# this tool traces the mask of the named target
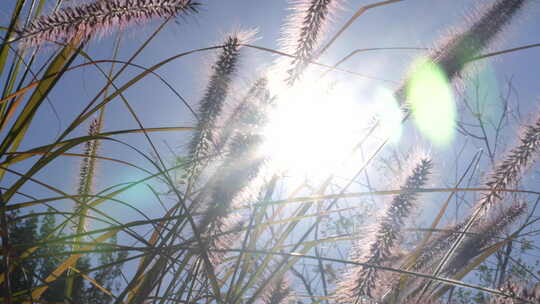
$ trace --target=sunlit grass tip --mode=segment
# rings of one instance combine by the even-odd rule
[[[280,50],[296,57],[292,59],[288,59],[282,63],[287,75],[285,81],[290,85],[294,84],[299,78],[320,45],[323,36],[332,20],[332,17],[341,5],[344,0],[292,0],[290,8],[292,12],[287,18],[282,28],[282,32],[280,41]]]
[[[451,81],[462,74],[469,63],[490,45],[518,14],[532,0],[499,0],[490,5],[487,5],[467,18],[468,27],[454,30],[447,34],[446,37],[436,44],[424,60],[436,65],[444,72],[447,79]],[[396,93],[396,97],[400,104],[404,104],[406,99],[405,90],[407,83],[415,74],[415,67],[413,67],[404,87],[403,85]]]
[[[501,241],[502,234],[507,229],[523,215],[527,207],[525,203],[515,203],[505,208],[485,222],[477,223],[470,228],[465,237],[465,241],[457,248],[456,252],[442,271],[442,274],[446,277],[451,277],[467,267],[472,260],[480,255],[497,241]],[[467,217],[463,221],[445,228],[443,234],[428,243],[417,258],[414,265],[410,270],[426,273],[432,273],[439,263],[441,259],[454,242],[464,233],[464,229],[471,217]],[[429,281],[421,278],[416,278],[408,283],[407,287],[400,291],[400,296],[410,301],[416,301],[417,292]],[[392,288],[395,294],[398,282],[396,282]]]
[[[218,139],[218,132],[217,123],[221,115],[229,93],[232,81],[237,72],[240,59],[240,50],[243,43],[246,43],[253,39],[256,31],[251,30],[247,31],[237,31],[225,38],[219,53],[213,64],[212,64],[208,83],[203,96],[199,103],[197,128],[188,146],[188,153],[193,165],[189,170],[191,175],[196,175],[210,160],[211,155],[217,151]]]
[[[493,40],[497,37],[525,6],[531,0],[499,0],[492,4],[478,10],[478,12],[469,17],[470,26],[465,30],[459,31],[449,34],[449,38],[445,41],[441,42],[433,51],[430,58],[444,69],[449,79],[451,79],[462,71],[466,64],[475,57],[481,54],[479,53],[487,48]]]
[[[229,231],[233,231],[242,225],[242,216],[232,209],[240,206],[255,195],[261,184],[261,173],[264,169],[265,160],[256,153],[261,138],[257,135],[236,134],[228,145],[228,152],[223,161],[211,177],[206,186],[206,194],[200,197],[198,204],[202,204],[205,209],[202,213],[202,217],[199,223],[201,233],[211,247],[222,250],[231,247],[240,234],[236,233],[223,233]],[[212,262],[217,266],[221,263],[223,254],[213,254]]]
[[[414,190],[422,187],[427,183],[428,177],[432,169],[432,163],[430,159],[426,158],[422,158],[416,166],[410,172],[400,188],[405,192],[395,196],[382,213],[375,224],[373,231],[368,237],[367,241],[363,240],[364,246],[357,246],[358,252],[353,253],[354,259],[358,262],[366,263],[374,265],[381,265],[388,261],[399,240],[403,226],[416,204],[418,193]],[[365,297],[372,298],[377,287],[377,282],[379,274],[377,269],[372,267],[356,266],[345,276],[345,279],[338,283],[337,296],[340,303],[361,303],[361,298]]]
[[[490,245],[495,241],[499,241],[498,237],[502,237],[504,230],[508,228],[525,213],[527,206],[525,203],[515,203],[510,206],[502,210],[498,214],[474,229],[471,234],[460,247],[446,268],[443,272],[448,276],[454,275],[462,269],[475,257],[479,255]]]
[[[79,174],[79,183],[77,192],[81,199],[86,201],[89,194],[91,194],[94,181],[94,177],[96,162],[96,156],[99,149],[100,144],[99,140],[89,140],[84,143],[83,152],[84,157],[82,159]],[[88,136],[95,136],[100,133],[101,127],[101,123],[98,117],[91,121],[87,132]]]
[[[235,105],[231,113],[225,118],[222,126],[218,142],[218,150],[222,151],[228,141],[238,132],[246,132],[255,133],[260,132],[260,128],[265,125],[268,119],[267,114],[267,109],[271,101],[270,94],[268,87],[268,81],[266,77],[260,77],[255,80],[248,90],[242,97],[240,101]]]
[[[522,130],[518,146],[510,150],[489,176],[486,185],[491,189],[486,193],[482,197],[476,204],[475,208],[486,211],[496,202],[504,197],[504,190],[513,184],[519,182],[522,172],[532,164],[540,147],[540,118],[537,118],[536,122],[527,126]]]
[[[191,0],[111,0],[107,1],[97,1],[72,7],[66,7],[58,10],[49,15],[39,17],[20,32],[22,47],[32,47],[48,42],[65,42],[77,37],[84,40],[92,38],[97,34],[105,34],[116,28],[122,29],[134,24],[141,24],[146,23],[155,18],[167,19],[172,17],[197,12],[200,2]]]

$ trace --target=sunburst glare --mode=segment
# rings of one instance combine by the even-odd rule
[[[306,75],[303,80],[291,88],[284,86],[271,86],[272,92],[278,96],[276,107],[269,115],[269,125],[264,129],[265,141],[262,151],[270,157],[272,165],[279,171],[286,171],[290,176],[314,179],[333,173],[344,173],[344,163],[360,140],[370,122],[375,118],[379,119],[382,127],[380,131],[382,136],[391,136],[396,142],[401,132],[401,113],[391,92],[383,89],[377,90],[373,96],[367,96],[361,101],[353,87],[326,81]]]

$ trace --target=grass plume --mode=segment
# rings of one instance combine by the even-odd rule
[[[300,77],[309,62],[313,57],[315,52],[320,45],[322,36],[330,22],[332,15],[338,7],[340,0],[295,0],[291,8],[293,12],[288,18],[283,28],[282,41],[282,50],[295,56],[289,63],[286,82],[292,86]]]
[[[526,4],[530,0],[498,0],[494,4],[479,12],[476,17],[470,17],[470,27],[461,33],[453,35],[450,39],[439,46],[434,50],[430,57],[435,62],[446,72],[448,78],[451,79],[461,71],[469,61],[480,54],[505,28]]]
[[[526,204],[520,203],[516,203],[505,209],[497,216],[477,227],[473,233],[466,240],[449,263],[444,272],[448,276],[455,274],[460,270],[465,267],[470,260],[482,253],[485,248],[493,243],[493,241],[503,233],[504,229],[509,228],[519,217],[523,215],[526,210]]]
[[[386,261],[390,257],[392,249],[396,246],[404,223],[409,216],[416,203],[418,195],[414,190],[420,188],[426,184],[428,176],[432,168],[431,160],[427,159],[422,159],[407,178],[401,189],[412,191],[407,191],[394,197],[387,208],[377,222],[372,241],[368,241],[366,252],[359,252],[358,262],[366,263],[376,265],[380,265]],[[366,297],[370,298],[373,296],[372,292],[376,287],[378,277],[378,273],[377,269],[371,267],[357,266],[351,270],[346,279],[339,283],[337,294],[339,298],[339,303],[361,303],[361,298]]]
[[[149,22],[152,18],[161,18],[166,19],[183,14],[196,12],[200,3],[192,0],[109,0],[105,1],[96,1],[78,6],[59,9],[50,15],[42,16],[36,19],[27,27],[20,32],[22,39],[22,45],[30,47],[40,45],[46,42],[68,41],[78,36],[85,40],[93,37],[97,34],[105,34],[116,28],[125,28],[132,24],[141,24]]]
[[[238,134],[233,138],[229,144],[229,151],[223,163],[216,171],[206,186],[207,190],[204,196],[199,197],[199,204],[204,204],[205,209],[203,213],[199,226],[203,236],[207,239],[211,247],[220,249],[229,248],[238,234],[228,234],[224,232],[233,230],[240,225],[241,217],[237,214],[231,212],[231,208],[239,205],[244,196],[250,194],[245,191],[253,192],[253,182],[258,175],[265,160],[256,154],[256,150],[261,140],[260,136],[252,135],[244,135]],[[215,264],[219,264],[220,258],[223,254],[217,253],[214,259]]]
[[[498,0],[493,4],[483,9],[469,18],[470,26],[463,30],[451,32],[450,37],[438,43],[427,56],[427,61],[436,64],[446,74],[446,78],[451,81],[461,74],[470,62],[484,50],[489,46],[492,41],[496,38],[526,5],[531,0]],[[396,95],[399,102],[403,103],[406,99],[404,95],[407,82],[397,90]],[[414,75],[415,68],[413,66],[411,75]]]
[[[267,87],[269,81],[264,76],[255,81],[238,105],[234,108],[233,112],[226,120],[223,127],[223,131],[221,132],[218,146],[218,150],[221,151],[231,137],[238,132],[244,132],[251,129],[251,132],[258,128],[266,123],[267,116],[266,109],[271,102],[270,93]]]
[[[519,181],[521,174],[533,161],[533,157],[540,147],[540,117],[536,122],[525,127],[520,138],[519,145],[513,149],[506,155],[501,163],[495,167],[494,172],[490,175],[486,184],[491,190],[482,197],[476,204],[476,208],[484,210],[489,208],[497,201],[503,198],[504,194],[502,190]]]
[[[210,79],[203,97],[199,105],[197,129],[189,145],[188,149],[189,157],[193,161],[193,165],[190,169],[192,175],[196,175],[209,161],[208,157],[217,150],[216,123],[223,110],[228,95],[231,82],[238,66],[239,61],[241,44],[250,38],[251,33],[245,32],[235,35],[231,35],[226,38],[220,53],[216,61],[212,66]]]
[[[487,293],[484,303],[538,302],[540,293],[529,283],[510,283],[502,291],[494,288],[515,275],[518,258],[530,249],[540,201],[530,208],[524,204],[503,205],[506,192],[527,201],[537,194],[536,189],[516,189],[517,185],[532,186],[524,175],[540,147],[540,120],[524,128],[515,147],[490,168],[506,138],[514,136],[505,129],[520,121],[519,112],[533,105],[529,102],[513,112],[514,95],[509,93],[497,126],[482,105],[469,98],[455,112],[468,111],[462,120],[441,111],[461,132],[439,161],[444,169],[441,184],[456,186],[425,187],[432,170],[431,158],[401,159],[413,142],[408,128],[397,144],[388,149],[387,133],[373,133],[379,121],[365,122],[372,116],[402,124],[410,115],[388,115],[391,108],[371,106],[388,97],[394,108],[392,95],[373,81],[389,76],[360,78],[373,67],[378,71],[379,63],[350,64],[350,71],[337,67],[354,55],[370,51],[402,50],[415,48],[363,46],[335,64],[316,62],[333,43],[347,30],[359,30],[353,35],[360,38],[365,27],[349,26],[369,9],[400,2],[392,12],[411,17],[417,6],[401,0],[375,0],[363,5],[325,46],[320,48],[337,10],[346,0],[289,0],[292,12],[282,28],[281,42],[260,46],[248,42],[254,31],[221,35],[219,45],[203,46],[198,43],[208,31],[191,28],[178,36],[177,42],[188,43],[179,49],[155,39],[173,17],[183,18],[199,11],[201,0],[53,0],[54,12],[44,16],[43,9],[51,1],[19,0],[4,6],[13,9],[11,20],[0,24],[4,39],[0,46],[0,75],[3,85],[0,112],[4,135],[0,145],[2,189],[0,215],[0,231],[17,231],[3,239],[0,295],[7,304],[27,301],[87,303],[216,303],[220,304],[313,302],[322,303],[447,303],[458,297],[471,298],[457,288],[472,288],[472,295]],[[452,93],[450,83],[465,84],[464,72],[478,60],[534,46],[530,45],[484,54],[493,42],[534,0],[490,0],[432,48],[421,62],[435,68],[445,92]],[[194,126],[161,126],[171,115],[149,117],[143,109],[168,110],[161,97],[146,103],[148,95],[163,96],[151,78],[161,82],[197,117]],[[419,64],[413,65],[394,95],[406,112],[409,89],[415,87],[428,92],[428,103],[442,101],[431,82],[424,83]],[[178,79],[200,78],[201,69],[209,74],[195,113],[184,96],[196,94],[194,87],[179,89],[164,76],[172,71]],[[139,45],[123,45],[122,28],[146,24],[157,18],[164,22]],[[80,155],[80,175],[57,177],[60,160]],[[120,99],[124,103],[113,107],[116,130],[102,132],[104,108]],[[45,106],[49,102],[62,107],[58,132],[54,135]],[[214,52],[215,59],[194,69],[175,68],[206,52]],[[489,147],[489,161],[478,151],[456,184],[464,159],[481,144]],[[249,6],[218,1],[208,8],[220,8],[235,16]],[[116,43],[107,39],[97,48],[84,48],[87,41],[118,30]],[[509,238],[501,238],[527,209],[532,213]],[[379,161],[389,175],[400,177],[381,192],[379,183],[389,177],[372,163]],[[102,301],[86,294],[78,299],[80,284],[108,297]],[[435,198],[424,213],[414,211],[428,191]],[[236,90],[243,75],[257,75],[250,88]],[[485,123],[479,136],[475,125],[467,122],[478,113]],[[177,151],[167,143],[190,136],[184,149]],[[500,270],[492,281],[483,266],[494,262]],[[243,64],[245,50],[268,53]],[[168,58],[141,56],[167,47]],[[37,232],[31,238],[16,227],[26,223]],[[436,229],[455,212],[455,223],[442,231]],[[460,219],[469,199],[476,199],[476,207]],[[119,148],[101,152],[100,142],[107,140]],[[360,239],[347,258],[342,254],[351,240]],[[204,20],[201,26],[228,26],[219,20]],[[127,270],[117,289],[112,279],[121,274],[113,270]],[[368,20],[387,32],[382,16]],[[96,162],[107,172],[104,179],[96,179]],[[536,277],[529,264],[519,268],[529,278]],[[46,42],[57,51],[40,58]],[[305,162],[307,173],[296,172],[295,163]],[[413,249],[413,238],[425,233],[420,246]],[[432,222],[428,228],[406,227],[423,221]],[[355,233],[365,222],[370,224],[364,236]],[[166,162],[164,148],[176,157],[174,163]],[[311,63],[333,73],[317,74]],[[492,172],[481,187],[480,172]],[[58,185],[63,181],[72,181],[74,190]],[[163,146],[155,141],[174,132]],[[468,276],[473,271],[484,275],[480,281]],[[433,221],[429,218],[434,207],[440,210]],[[74,210],[66,210],[64,202],[74,202]],[[427,129],[444,124],[436,118]],[[280,163],[280,151],[288,156],[287,162]],[[437,204],[446,193],[451,193],[443,205]],[[61,103],[58,99],[76,100],[77,104]],[[489,76],[488,90],[497,89]],[[77,134],[89,122],[86,135]],[[266,1],[264,7],[275,7],[274,1]],[[113,48],[112,56],[106,57],[108,46]],[[48,298],[51,293],[59,293],[58,299]],[[384,196],[384,205],[373,205]],[[434,118],[436,111],[429,109],[427,114]],[[19,42],[20,50],[10,48]],[[259,65],[257,59],[270,60]],[[417,214],[420,221],[409,220]]]
[[[79,173],[79,183],[77,192],[83,201],[87,201],[88,200],[87,196],[91,194],[94,180],[95,167],[96,163],[96,156],[99,149],[100,144],[99,140],[89,140],[84,143],[83,153],[85,156],[82,160]],[[91,122],[88,129],[88,136],[95,136],[100,133],[101,127],[101,123],[99,118],[94,118]]]

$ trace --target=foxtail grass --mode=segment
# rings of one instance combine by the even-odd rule
[[[392,250],[396,248],[398,240],[402,231],[404,223],[410,215],[412,210],[416,204],[418,193],[414,191],[426,184],[428,177],[432,168],[431,160],[423,158],[406,179],[401,188],[406,191],[401,194],[394,197],[386,209],[377,221],[373,235],[369,236],[365,249],[359,248],[361,252],[356,253],[358,262],[374,265],[380,265],[386,262],[391,255]],[[345,280],[341,281],[338,285],[337,295],[339,303],[362,303],[363,299],[373,297],[373,292],[376,288],[379,275],[377,268],[359,266],[352,269],[347,275]]]
[[[221,51],[211,69],[211,75],[203,97],[199,104],[197,128],[189,144],[188,151],[189,157],[193,164],[189,171],[191,176],[196,176],[210,160],[209,157],[217,151],[218,137],[216,133],[216,123],[222,112],[229,93],[230,86],[238,67],[239,61],[241,44],[246,42],[250,37],[246,32],[229,36],[226,38]]]
[[[522,172],[533,162],[540,147],[540,118],[537,118],[536,122],[525,127],[521,133],[519,143],[516,147],[509,151],[502,161],[495,168],[493,172],[489,176],[486,184],[491,190],[485,194],[477,203],[475,207],[478,210],[486,211],[498,201],[504,197],[504,191],[507,187],[519,182]]]
[[[81,235],[87,231],[87,219],[88,207],[85,205],[90,201],[89,199],[92,194],[95,181],[95,175],[98,151],[99,151],[100,141],[95,139],[84,142],[83,157],[80,168],[79,184],[77,192],[84,205],[76,206],[74,211],[78,216],[76,223],[75,232],[77,235]],[[87,132],[88,136],[96,136],[101,132],[102,126],[102,115],[93,119],[90,124]],[[75,272],[70,268],[67,272],[68,277],[66,285],[66,297],[72,297],[75,280]],[[76,237],[73,251],[79,250],[81,246],[78,243],[84,240],[84,237]]]
[[[521,11],[531,0],[499,0],[490,5],[487,5],[476,13],[469,17],[469,26],[461,30],[456,30],[448,34],[449,37],[436,44],[432,50],[427,56],[426,60],[437,65],[445,74],[446,78],[450,81],[463,74],[468,66],[476,56],[480,55],[482,51],[486,50],[490,45]],[[396,91],[396,96],[399,102],[406,106],[406,102],[405,90],[408,79],[403,86]],[[414,75],[415,67],[411,71]]]
[[[222,249],[230,247],[233,243],[238,234],[230,234],[224,233],[232,230],[236,227],[241,226],[241,216],[231,211],[234,207],[238,207],[252,192],[255,186],[253,182],[257,178],[264,163],[264,159],[259,155],[256,154],[256,149],[262,140],[259,136],[251,135],[242,135],[238,134],[232,139],[229,145],[229,152],[221,166],[217,169],[215,174],[210,179],[206,186],[208,190],[204,196],[199,197],[199,204],[204,204],[203,218],[202,216],[199,226],[203,236],[211,243],[212,248]],[[220,264],[222,254],[215,252],[214,264]]]
[[[267,108],[271,102],[270,93],[267,86],[268,85],[268,81],[266,77],[261,77],[255,81],[246,94],[235,108],[231,114],[226,120],[222,128],[223,129],[220,135],[218,146],[218,150],[221,151],[234,134],[239,132],[244,133],[247,131],[252,132],[260,129],[262,125],[266,124],[267,116]]]
[[[27,291],[38,301],[45,301],[43,292],[68,273],[68,280],[82,277],[91,281],[91,272],[78,274],[75,268],[80,257],[98,252],[102,249],[131,253],[122,261],[100,261],[99,272],[134,259],[139,261],[136,274],[126,280],[124,290],[115,298],[116,303],[172,302],[177,303],[251,303],[286,304],[304,297],[313,302],[372,303],[446,303],[436,298],[449,286],[474,288],[507,297],[489,298],[495,304],[509,303],[522,299],[538,303],[540,293],[529,284],[510,284],[502,291],[450,279],[476,264],[477,258],[500,248],[507,240],[500,237],[525,211],[525,204],[492,207],[505,198],[505,192],[519,182],[525,169],[532,164],[540,143],[540,120],[524,129],[517,147],[507,154],[488,177],[487,187],[471,215],[416,250],[410,250],[405,227],[420,202],[419,198],[432,170],[432,160],[423,159],[403,175],[403,180],[396,184],[391,197],[362,244],[352,250],[350,261],[332,256],[331,250],[340,250],[338,242],[358,238],[353,235],[327,235],[320,220],[327,217],[331,223],[336,214],[355,208],[333,210],[339,198],[352,197],[346,187],[336,190],[330,178],[318,188],[303,182],[285,201],[280,198],[288,186],[277,174],[266,187],[261,184],[272,155],[263,155],[260,150],[268,117],[266,112],[273,104],[273,76],[258,78],[244,96],[237,96],[233,84],[240,76],[243,48],[264,49],[247,43],[251,34],[237,33],[225,36],[221,45],[182,53],[154,65],[118,87],[116,83],[126,67],[133,64],[146,42],[117,74],[107,78],[106,88],[96,96],[55,143],[23,152],[18,151],[20,142],[28,142],[24,135],[31,119],[56,84],[79,54],[91,61],[90,55],[82,51],[86,41],[114,30],[145,23],[157,18],[168,20],[198,11],[199,0],[102,0],[65,8],[59,0],[53,13],[39,18],[42,1],[20,0],[9,28],[0,28],[9,32],[0,49],[0,74],[10,56],[1,55],[14,38],[23,47],[34,47],[37,55],[45,43],[73,42],[48,66],[42,67],[45,77],[59,76],[28,85],[16,72],[26,61],[15,62],[9,68],[1,104],[1,121],[8,121],[11,114],[17,116],[15,126],[8,131],[1,149],[10,157],[2,163],[2,170],[20,178],[4,192],[0,216],[5,220],[8,207],[15,210],[70,198],[77,203],[75,212],[54,212],[55,216],[66,216],[65,226],[74,221],[78,227],[75,235],[53,240],[46,236],[35,248],[57,242],[70,244],[72,251],[55,254],[66,258],[59,267],[48,272],[44,284]],[[98,158],[140,168],[126,161],[98,155],[99,141],[70,137],[71,133],[103,106],[125,92],[130,87],[174,59],[212,49],[218,52],[211,67],[208,83],[199,102],[196,125],[191,140],[186,148],[187,160],[181,165],[189,179],[186,187],[175,184],[152,141],[147,137],[160,163],[140,152],[158,172],[143,169],[149,177],[95,191],[95,166]],[[494,0],[467,21],[468,26],[452,32],[427,55],[428,62],[437,64],[451,81],[457,81],[467,68],[533,0]],[[342,0],[292,0],[292,12],[283,28],[279,53],[288,57],[277,64],[285,75],[278,80],[290,88],[309,78],[306,69],[322,52],[320,46]],[[65,193],[34,176],[58,156],[74,156],[69,150],[82,144],[83,150],[76,196]],[[147,214],[131,201],[122,201],[117,196],[145,182],[164,211],[162,215]],[[99,210],[100,204],[109,200],[138,212],[144,220],[128,219],[125,223]],[[31,199],[22,186],[31,181],[59,194],[60,198]],[[114,227],[87,231],[84,222],[96,218],[90,210],[107,218]],[[100,134],[102,120],[91,121],[87,134],[104,140],[123,131]],[[23,173],[7,167],[21,159],[30,163],[36,154],[42,156]],[[162,195],[149,180],[160,176],[172,191]],[[318,270],[296,268],[306,257],[319,261]],[[28,251],[19,257],[21,262],[47,258]],[[354,264],[347,274],[331,270],[338,264]],[[5,261],[6,271],[1,278],[9,277],[15,258]],[[134,245],[114,245],[117,232],[122,244],[132,237]],[[73,284],[68,282],[64,295],[69,302]],[[296,200],[298,196],[312,190],[317,196]],[[29,198],[30,202],[12,202],[13,195]],[[9,257],[11,244],[3,244],[3,257]],[[32,58],[25,73],[31,74],[34,62],[43,62]],[[289,206],[303,202],[294,213],[288,214]],[[408,276],[401,287],[397,285],[399,276]],[[34,92],[25,105],[25,94],[34,88]],[[81,242],[98,233],[95,242]],[[103,93],[107,95],[103,103],[95,104]],[[27,21],[18,17],[29,9]],[[357,225],[359,220],[351,217],[349,225]],[[17,107],[19,103],[24,106],[20,116]],[[396,1],[381,1],[372,7]],[[150,237],[140,233],[150,228]],[[357,175],[349,183],[361,182]],[[296,276],[290,280],[284,276],[291,273]],[[504,209],[493,217],[494,209]],[[60,236],[61,224],[54,232]],[[331,204],[320,197],[332,198]],[[109,240],[114,243],[96,245]],[[301,124],[303,112],[297,119]],[[314,289],[322,285],[322,292]],[[327,292],[335,287],[336,293]]]
[[[487,48],[490,44],[511,22],[525,6],[531,0],[499,0],[481,10],[469,18],[470,26],[465,30],[450,35],[450,38],[435,48],[430,56],[431,60],[439,65],[445,71],[448,78],[452,79],[464,69],[465,65]]]
[[[224,158],[205,186],[207,190],[198,197],[197,204],[201,204],[205,209],[199,225],[205,239],[209,240],[212,248],[222,249],[230,247],[239,234],[225,232],[236,230],[243,225],[241,215],[231,212],[233,208],[241,206],[251,197],[257,193],[258,185],[257,180],[266,160],[259,152],[259,148],[263,139],[258,130],[266,123],[266,112],[269,101],[269,96],[266,86],[265,78],[256,81],[246,96],[228,119],[220,140],[224,146]],[[212,253],[214,264],[218,265],[222,259],[223,253]]]
[[[103,35],[115,29],[122,29],[134,24],[141,24],[146,23],[155,18],[161,18],[166,19],[177,16],[196,12],[200,2],[191,0],[112,0],[102,1],[98,0],[93,2],[79,6],[62,8],[49,15],[42,16],[32,21],[29,26],[22,29],[19,34],[23,46],[30,47],[37,46],[49,42],[65,42],[77,37],[84,40],[94,37],[97,33]]]
[[[469,232],[464,232],[460,230],[466,225],[467,220],[455,226],[453,231],[446,232],[444,236],[429,244],[425,247],[429,248],[435,245],[433,249],[428,249],[429,255],[422,255],[415,265],[414,269],[418,271],[427,272],[431,272],[435,268],[442,257],[445,251],[450,249],[451,245],[457,238],[456,236],[463,234],[465,239],[461,246],[457,249],[455,254],[440,273],[446,277],[452,277],[464,269],[470,264],[472,260],[479,256],[495,243],[504,238],[503,233],[525,213],[526,209],[526,204],[520,203],[515,203],[510,206],[500,211],[498,215],[483,223],[472,227]],[[404,297],[412,301],[418,293],[426,284],[425,280],[415,280],[409,284],[408,290],[414,289],[416,291],[401,291]]]
[[[89,140],[84,143],[83,153],[85,157],[82,159],[79,174],[79,183],[77,192],[80,197],[84,200],[88,200],[87,196],[91,195],[93,187],[96,162],[96,156],[98,152],[100,144],[99,140]],[[88,136],[95,136],[100,133],[101,127],[101,122],[99,118],[97,118],[92,120],[88,128]]]
[[[485,219],[494,204],[501,201],[504,197],[504,190],[509,186],[517,183],[521,177],[521,173],[534,161],[533,157],[540,146],[540,118],[536,122],[525,127],[520,138],[518,146],[512,149],[503,159],[501,163],[497,165],[489,176],[486,184],[490,190],[484,193],[481,199],[476,202],[472,213],[467,219],[462,232],[469,232],[474,225],[478,225],[478,222]],[[438,275],[447,267],[449,262],[460,246],[462,246],[465,238],[465,234],[459,234],[434,271],[434,275]],[[425,286],[426,290],[430,285],[430,283]]]
[[[490,245],[500,237],[502,237],[504,230],[510,228],[510,226],[524,214],[526,210],[526,204],[520,203],[516,203],[504,209],[496,216],[491,219],[486,221],[480,225],[470,233],[463,245],[457,250],[456,254],[443,272],[447,276],[452,276],[462,269],[475,257],[479,255]]]
[[[288,18],[283,28],[282,38],[281,42],[282,50],[294,56],[285,68],[287,72],[287,78],[285,81],[291,86],[298,80],[317,50],[321,43],[322,37],[330,23],[332,17],[342,0],[293,0],[291,8],[292,13]]]

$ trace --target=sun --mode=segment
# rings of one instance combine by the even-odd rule
[[[301,83],[297,83],[293,88],[281,87],[272,91],[277,96],[276,107],[269,113],[269,122],[264,131],[265,142],[262,149],[263,153],[268,156],[273,167],[290,175],[303,178],[317,178],[341,172],[348,165],[346,161],[364,133],[371,120],[378,119],[382,124],[380,131],[395,134],[401,133],[399,111],[391,94],[380,90],[362,101],[352,86],[322,81],[313,77],[305,77]]]

